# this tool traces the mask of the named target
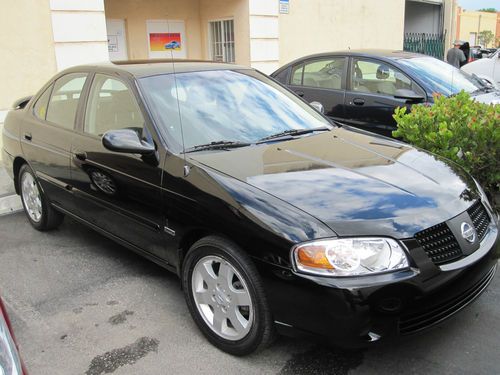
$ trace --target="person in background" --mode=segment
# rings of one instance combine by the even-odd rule
[[[466,60],[465,61],[460,63],[460,68],[469,62],[470,62],[470,46],[469,42],[465,42],[459,47],[463,52],[465,56]]]
[[[454,45],[454,47],[448,50],[446,57],[446,61],[451,65],[455,66],[456,68],[460,68],[461,64],[462,63],[466,61],[466,58],[463,51],[459,48],[462,44],[462,42],[458,40],[455,40]]]

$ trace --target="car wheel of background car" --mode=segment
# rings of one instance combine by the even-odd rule
[[[200,329],[210,342],[222,350],[234,355],[245,355],[264,348],[270,344],[275,336],[273,322],[260,277],[251,259],[234,243],[221,237],[215,236],[209,236],[198,241],[191,247],[184,262],[183,271],[183,283],[185,296],[191,315]]]
[[[44,195],[34,174],[30,167],[26,163],[20,168],[19,175],[19,189],[24,210],[28,219],[33,227],[38,230],[43,231],[53,229],[60,225],[64,217],[64,215],[52,208]]]

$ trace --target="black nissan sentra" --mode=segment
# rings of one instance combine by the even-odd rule
[[[322,336],[343,347],[359,347],[391,336],[412,334],[437,324],[464,308],[483,292],[495,274],[499,220],[478,183],[457,165],[402,143],[333,123],[285,88],[257,71],[233,65],[181,61],[166,63],[121,63],[74,67],[55,76],[33,97],[20,100],[6,118],[3,134],[3,160],[22,199],[27,218],[35,230],[55,229],[67,215],[179,275],[191,315],[209,341],[226,352],[241,356],[267,346],[277,333]]]

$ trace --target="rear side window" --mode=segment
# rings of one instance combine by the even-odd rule
[[[33,111],[34,111],[34,115],[39,119],[44,120],[46,119],[47,110],[49,99],[53,85],[50,85],[43,93],[39,98],[35,104]]]
[[[87,75],[86,73],[71,73],[60,78],[55,82],[49,102],[46,116],[46,120],[65,128],[73,129],[78,105],[81,94]]]
[[[345,60],[344,56],[312,61],[306,64],[305,64],[303,76],[303,86],[326,88],[327,89],[341,89],[343,72],[344,72]]]
[[[303,65],[298,65],[300,66],[295,66],[292,71],[291,84],[294,85],[302,85],[302,78],[304,67]]]
[[[288,82],[287,83],[288,73],[289,69],[284,69],[275,76],[273,78],[282,84],[286,85]]]

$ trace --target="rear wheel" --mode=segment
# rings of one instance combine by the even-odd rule
[[[63,214],[52,208],[42,191],[34,173],[28,165],[25,164],[20,168],[18,182],[19,180],[19,189],[24,210],[27,217],[32,226],[36,229],[42,231],[53,229],[59,226],[64,218]]]
[[[264,348],[274,339],[274,330],[273,321],[270,313],[260,277],[252,261],[237,245],[221,237],[211,236],[200,240],[193,245],[186,256],[183,269],[183,281],[185,297],[191,314],[197,325],[210,342],[225,352],[236,355],[245,355]]]

